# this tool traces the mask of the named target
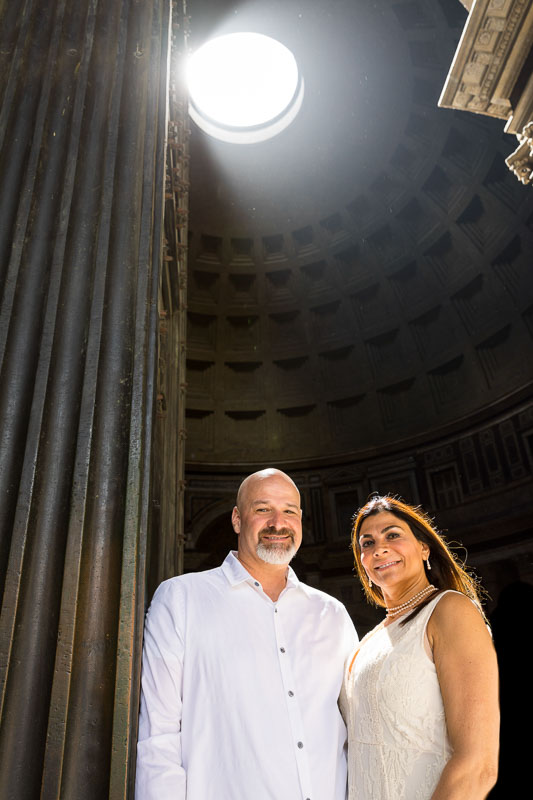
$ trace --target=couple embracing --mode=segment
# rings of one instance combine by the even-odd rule
[[[219,568],[166,580],[156,592],[146,619],[136,781],[136,800],[354,800],[483,800],[495,782],[498,750],[498,695],[496,657],[474,582],[454,557],[426,514],[391,497],[373,497],[355,516],[352,542],[358,575],[368,600],[384,608],[384,620],[360,642],[344,606],[334,598],[299,581],[289,564],[302,541],[302,514],[298,489],[287,474],[271,468],[249,475],[240,486],[231,518],[239,543]]]

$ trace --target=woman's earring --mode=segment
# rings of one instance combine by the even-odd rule
[[[372,588],[373,584],[372,581],[370,577],[368,577],[369,588]]]
[[[432,569],[430,564],[429,553],[428,556],[426,560],[427,569],[430,570]]]

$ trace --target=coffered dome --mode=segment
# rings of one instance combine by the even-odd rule
[[[197,0],[191,7],[191,44],[194,49],[211,35],[249,29],[275,37],[294,52],[306,83],[302,109],[290,127],[271,140],[248,146],[215,141],[192,124],[188,308],[187,461],[191,464],[285,462],[358,457],[428,439],[529,396],[533,374],[533,194],[510,174],[503,160],[517,145],[496,120],[436,107],[467,14],[457,0],[377,0],[371,4],[340,0],[324,4],[314,0],[240,4]]]

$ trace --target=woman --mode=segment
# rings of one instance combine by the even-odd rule
[[[357,513],[353,528],[353,547],[357,571],[368,600],[386,609],[386,618],[363,639],[347,667],[341,702],[348,730],[349,800],[483,800],[496,781],[499,725],[497,664],[495,652],[481,607],[475,582],[459,565],[425,513],[389,496],[375,496]]]

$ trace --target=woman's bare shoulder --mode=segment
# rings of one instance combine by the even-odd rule
[[[435,612],[442,611],[444,610],[449,613],[466,612],[471,610],[480,614],[480,610],[477,604],[468,596],[461,592],[453,590],[444,590],[435,607]]]
[[[459,592],[450,591],[443,594],[433,611],[428,623],[428,638],[437,634],[456,636],[462,631],[484,631],[488,634],[486,623],[479,606],[467,596]]]

